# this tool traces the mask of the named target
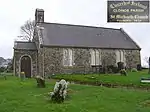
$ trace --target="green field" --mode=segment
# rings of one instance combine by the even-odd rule
[[[9,76],[8,75],[7,80],[4,80],[4,78],[0,77],[0,112],[53,112],[105,112],[149,112],[150,110],[150,92],[148,91],[132,89],[110,88],[95,86],[89,86],[73,84],[70,84],[69,87],[68,97],[63,104],[55,104],[50,101],[48,96],[47,93],[53,90],[53,87],[55,83],[55,80],[47,80],[46,83],[46,88],[37,88],[36,85],[36,81],[33,79],[27,79],[23,82],[19,79],[15,77]]]
[[[133,86],[142,87],[146,87],[150,88],[150,84],[142,83],[140,81],[142,77],[146,78],[150,77],[150,74],[148,74],[148,71],[142,71],[138,72],[128,72],[128,75],[126,76],[122,76],[119,74],[115,75],[117,74],[104,74],[96,75],[98,74],[86,75],[59,75],[53,76],[53,79],[62,79],[62,78],[69,81],[81,82],[83,83],[96,84],[102,83],[103,84],[110,84],[126,86]]]

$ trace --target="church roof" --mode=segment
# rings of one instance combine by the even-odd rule
[[[15,41],[14,48],[14,49],[19,50],[37,50],[35,43],[33,42],[19,41]]]
[[[140,50],[140,48],[129,36],[123,29],[104,28],[102,27],[83,26],[79,25],[60,24],[56,23],[41,23],[40,26],[44,28],[43,30],[42,43],[40,43],[44,46],[54,46],[73,47],[80,47],[99,48],[105,48],[122,49],[136,49]]]

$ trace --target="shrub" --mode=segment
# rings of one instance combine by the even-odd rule
[[[132,72],[138,72],[136,68],[132,68],[131,71]]]
[[[120,72],[121,75],[127,76],[127,73],[125,69],[121,69]]]
[[[104,75],[107,71],[106,67],[104,65],[102,68],[102,72]]]
[[[107,71],[108,73],[112,73],[113,71],[113,65],[108,65],[107,67]]]
[[[5,71],[5,67],[0,67],[0,72],[4,72]]]
[[[67,95],[67,88],[68,84],[63,78],[60,82],[56,82],[55,86],[54,87],[54,91],[52,92],[50,92],[51,99],[53,102],[60,103],[64,101]]]
[[[118,73],[118,67],[114,65],[111,65],[107,66],[108,73]]]
[[[117,66],[113,66],[113,70],[112,68],[113,73],[118,73],[119,71],[118,72],[118,67]]]

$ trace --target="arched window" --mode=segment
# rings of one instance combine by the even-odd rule
[[[91,51],[91,65],[95,65],[95,52],[92,48]]]
[[[101,65],[101,51],[96,49],[91,49],[90,54],[91,52],[91,65]]]
[[[126,63],[125,52],[124,50],[116,50],[116,63],[121,62],[122,62]]]
[[[63,49],[63,65],[66,66],[72,66],[73,60],[73,55],[72,57],[73,52],[72,54],[72,49]]]

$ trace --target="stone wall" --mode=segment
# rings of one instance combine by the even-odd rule
[[[63,66],[63,48],[51,48],[46,47],[42,48],[44,49],[44,68],[45,74],[64,74],[68,73],[70,74],[78,72],[78,73],[81,72],[88,72],[90,69],[90,53],[89,49],[82,49],[76,48],[71,50],[73,50],[73,66],[69,67],[71,66],[65,67],[67,66]]]
[[[90,64],[91,62],[91,58],[90,49],[74,48],[76,49],[73,49],[74,64],[73,66],[74,70],[73,72],[76,73],[85,73],[85,74],[90,72],[91,68]]]
[[[138,50],[125,50],[126,63],[126,67],[129,69],[138,67],[137,66],[137,64],[141,64],[141,60],[140,51]]]
[[[29,55],[32,59],[32,66],[31,71],[32,69],[32,74],[30,75],[35,76],[37,75],[37,51],[33,51],[23,50],[14,50],[14,64],[15,68],[14,66],[14,72],[16,76],[19,76],[19,71],[21,62],[20,64],[20,58],[23,56]]]
[[[63,67],[62,65],[63,61],[62,63],[63,55],[63,51],[62,50],[64,49],[60,48],[51,48],[45,47],[43,48],[44,56],[44,70],[45,74],[49,74],[47,75],[52,74],[63,73]]]
[[[55,74],[65,74],[86,73],[84,74],[92,72],[91,70],[94,70],[91,67],[91,58],[90,49],[86,48],[72,48],[73,52],[73,66],[64,67],[63,64],[63,48],[53,48],[45,47],[43,48],[44,56],[44,70],[45,74],[49,74],[49,75],[54,73]],[[140,64],[140,51],[136,50],[125,50],[126,64],[127,68],[132,68],[137,66],[137,64]],[[98,50],[101,52],[101,61],[103,66],[114,65],[116,65],[116,54],[115,50],[101,49]]]
[[[116,64],[116,55],[115,50],[110,50],[102,49],[101,52],[101,58],[102,64],[103,66],[114,65]]]
[[[44,76],[44,51],[43,50],[45,49],[41,48],[38,48],[38,59],[37,57],[38,63],[37,67],[38,69],[38,75],[43,76]]]

